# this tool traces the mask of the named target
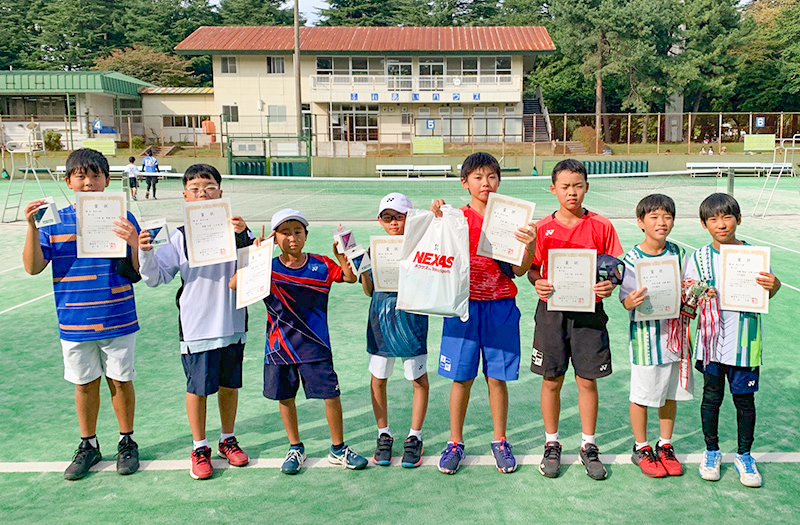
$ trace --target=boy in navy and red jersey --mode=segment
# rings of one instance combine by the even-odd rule
[[[279,401],[281,417],[291,446],[281,469],[285,474],[297,474],[306,456],[299,434],[295,398],[302,379],[306,398],[324,398],[326,416],[332,440],[328,461],[355,470],[363,469],[367,464],[367,460],[353,451],[344,443],[342,411],[338,381],[333,365],[327,318],[328,297],[333,282],[355,283],[357,279],[344,256],[333,249],[339,264],[326,256],[304,253],[308,222],[300,211],[289,209],[277,211],[272,217],[271,226],[276,245],[281,249],[281,256],[273,258],[271,293],[265,300],[267,307],[267,336],[264,372],[264,397]]]
[[[517,290],[511,278],[526,274],[531,263],[535,241],[535,232],[532,227],[518,229],[514,234],[516,240],[526,245],[526,251],[520,267],[476,254],[489,194],[497,191],[500,181],[500,166],[496,159],[488,153],[476,153],[467,157],[462,165],[461,180],[463,187],[469,191],[471,203],[461,208],[467,220],[469,229],[470,281],[469,319],[465,323],[456,317],[444,319],[439,365],[439,374],[453,381],[450,394],[450,438],[437,467],[445,474],[455,474],[464,456],[463,429],[472,384],[477,376],[479,363],[483,357],[483,371],[487,382],[493,426],[492,450],[498,470],[503,473],[514,472],[517,465],[510,445],[505,438],[508,408],[507,381],[517,380],[519,372],[520,346],[519,324],[520,314],[515,301]],[[437,214],[444,201],[435,200],[430,210]]]
[[[64,475],[67,480],[81,479],[102,458],[96,435],[96,426],[100,402],[100,377],[105,375],[111,393],[112,403],[120,429],[117,464],[118,474],[131,474],[139,468],[138,446],[133,439],[135,395],[132,381],[135,377],[134,350],[138,325],[132,283],[139,279],[137,242],[139,226],[131,213],[114,221],[114,233],[128,244],[128,256],[123,259],[77,258],[76,232],[76,211],[73,205],[59,210],[60,223],[37,229],[34,213],[47,201],[37,200],[26,205],[25,212],[28,228],[23,253],[25,271],[32,275],[40,274],[52,260],[53,285],[65,371],[64,378],[75,385],[75,400],[81,436],[81,443]],[[108,160],[99,152],[88,148],[72,151],[66,161],[66,185],[76,193],[104,191],[110,181]]]
[[[581,162],[567,158],[553,168],[550,190],[558,199],[560,209],[537,222],[536,251],[528,277],[540,298],[535,316],[535,327],[531,371],[543,377],[540,402],[546,435],[545,453],[538,470],[546,477],[556,477],[559,473],[561,449],[558,433],[560,410],[560,392],[570,359],[575,371],[582,431],[582,442],[580,457],[588,475],[594,479],[601,480],[607,478],[607,471],[598,458],[599,450],[595,443],[595,434],[598,405],[596,378],[611,375],[611,356],[606,325],[608,318],[604,312],[601,300],[610,296],[615,286],[611,281],[604,280],[595,284],[596,304],[595,312],[578,312],[548,311],[546,301],[554,289],[547,279],[549,249],[568,248],[595,249],[598,255],[605,254],[618,257],[624,253],[617,234],[609,220],[582,207],[582,203],[589,186],[587,171]]]

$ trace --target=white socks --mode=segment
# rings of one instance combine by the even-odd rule
[[[415,436],[417,439],[421,441],[421,428],[420,430],[410,429],[408,436],[409,437]]]
[[[642,442],[636,442],[635,440],[635,450],[637,450],[637,451],[649,445],[648,441]]]
[[[234,433],[221,433],[219,441],[221,443],[225,441],[227,439],[231,437],[234,437]]]
[[[595,435],[591,435],[583,434],[582,432],[582,437],[581,446],[582,450],[585,446],[585,445],[591,443],[591,444],[595,444]]]
[[[203,447],[209,447],[209,444],[208,439],[202,439],[204,440],[196,441],[193,440],[193,449],[196,450]]]
[[[378,436],[379,438],[382,434],[386,434],[390,437],[392,437],[392,435],[389,427],[388,426],[384,428],[378,428]]]
[[[546,442],[559,442],[559,434],[557,430],[555,433],[551,434],[546,432],[545,434],[546,438]]]

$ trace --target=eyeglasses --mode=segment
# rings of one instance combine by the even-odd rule
[[[393,221],[397,221],[401,222],[405,220],[407,215],[403,214],[399,214],[397,215],[381,215],[380,218],[384,223],[389,223]]]
[[[213,185],[202,187],[196,187],[186,188],[186,191],[195,196],[198,196],[202,194],[211,195],[219,190],[219,186]]]

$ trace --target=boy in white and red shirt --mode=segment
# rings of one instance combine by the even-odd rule
[[[450,439],[439,462],[439,471],[448,474],[455,474],[464,456],[463,429],[471,387],[477,375],[479,363],[483,355],[483,371],[487,381],[493,425],[493,436],[491,447],[499,471],[507,474],[516,470],[516,461],[505,438],[508,407],[508,396],[506,382],[518,379],[520,354],[519,311],[514,300],[518,290],[512,281],[513,277],[524,275],[530,266],[536,239],[533,224],[526,228],[519,228],[515,233],[515,239],[528,247],[520,267],[476,254],[480,233],[489,194],[497,191],[500,181],[500,166],[496,159],[488,153],[476,153],[467,157],[462,165],[461,182],[471,195],[471,202],[462,208],[469,227],[470,263],[470,286],[469,319],[465,323],[456,317],[444,319],[438,374],[453,380],[450,396]],[[444,201],[436,199],[430,209],[437,214]]]

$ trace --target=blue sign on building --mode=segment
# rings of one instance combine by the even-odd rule
[[[480,101],[480,94],[478,93],[474,93],[473,96],[473,101]]]
[[[429,120],[426,120],[426,129],[432,130],[435,129],[435,120],[431,119],[427,119]]]
[[[392,93],[391,96],[391,100],[394,101],[399,101],[399,93]]]
[[[371,96],[371,101],[378,101],[379,99],[378,93],[372,93]]]
[[[418,93],[413,93],[412,96],[412,101],[418,101],[420,100],[419,95]]]
[[[350,96],[350,100],[353,101],[357,101],[358,99],[358,94],[356,93],[351,93]]]
[[[439,101],[440,99],[440,94],[438,93],[433,93],[432,96],[432,100],[435,101]]]
[[[766,118],[762,116],[758,116],[760,117],[755,117],[755,126],[758,127],[765,127],[766,125]]]
[[[460,101],[460,94],[458,93],[454,93],[453,96],[453,101]]]

